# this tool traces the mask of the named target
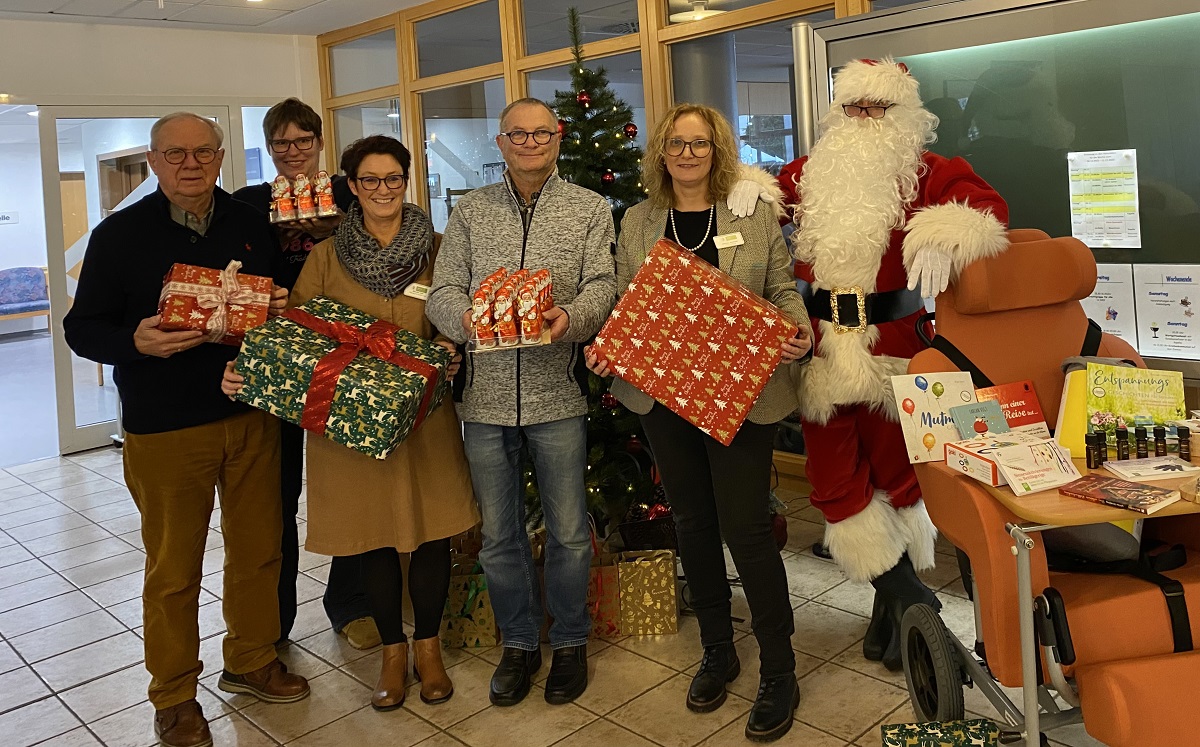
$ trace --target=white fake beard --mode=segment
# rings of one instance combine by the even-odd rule
[[[889,245],[892,230],[904,227],[906,206],[916,200],[919,175],[923,168],[922,153],[927,143],[933,142],[937,118],[924,109],[893,106],[882,119],[849,118],[838,108],[831,110],[822,123],[827,128],[814,147],[797,186],[800,203],[794,214],[799,229],[793,237],[793,251],[797,259],[811,265],[819,288],[861,286],[866,293],[874,292],[880,262]]]

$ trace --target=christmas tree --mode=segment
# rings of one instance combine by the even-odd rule
[[[640,175],[642,152],[634,142],[638,132],[630,105],[618,98],[609,85],[604,67],[592,69],[584,65],[578,11],[571,7],[568,17],[574,57],[571,73],[573,90],[556,92],[554,106],[559,118],[561,146],[558,164],[560,175],[567,180],[601,194],[610,201],[618,228],[626,209],[646,197]]]

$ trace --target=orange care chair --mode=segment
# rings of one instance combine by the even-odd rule
[[[915,712],[923,721],[962,718],[962,683],[980,687],[1010,727],[1024,734],[1024,744],[1046,743],[1039,731],[1082,721],[1088,733],[1111,747],[1200,746],[1200,722],[1194,701],[1200,689],[1200,651],[1174,653],[1171,623],[1162,589],[1132,576],[1050,572],[1040,534],[1021,530],[1022,520],[997,501],[980,482],[926,465],[915,465],[927,508],[939,531],[969,558],[971,595],[975,606],[977,649],[971,652],[948,632],[932,610],[919,605],[906,616],[903,627],[906,673]],[[1048,419],[1058,411],[1063,385],[1062,360],[1080,353],[1088,322],[1079,301],[1091,294],[1097,279],[1094,257],[1086,246],[1073,238],[1050,238],[1040,231],[1010,231],[1011,247],[999,256],[969,265],[955,284],[937,298],[937,330],[996,384],[1031,379]],[[1143,537],[1186,545],[1189,557],[1184,566],[1167,574],[1183,584],[1193,640],[1200,643],[1200,514],[1146,520]],[[1021,688],[1023,653],[1037,674],[1037,701],[1025,693],[1023,714],[996,684]],[[933,373],[959,369],[932,347],[912,358],[908,373]],[[1105,334],[1097,355],[1144,363],[1128,343]],[[1022,652],[1020,632],[1022,607],[1034,613],[1040,651]],[[1033,598],[1022,605],[1018,577],[1022,560],[1013,540],[1025,543]],[[1046,609],[1066,610],[1058,633]],[[1036,730],[1028,713],[1037,702]],[[1050,603],[1056,589],[1062,606]]]

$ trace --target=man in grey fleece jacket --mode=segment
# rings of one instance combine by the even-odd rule
[[[438,329],[458,343],[466,342],[470,328],[471,295],[483,279],[500,267],[550,270],[556,306],[545,313],[553,343],[544,347],[494,351],[469,356],[456,387],[457,412],[464,425],[465,449],[483,519],[484,544],[480,556],[505,649],[490,686],[490,702],[500,706],[517,705],[527,694],[541,664],[539,640],[543,619],[538,580],[524,523],[524,492],[520,459],[522,439],[533,457],[548,535],[545,572],[546,606],[554,621],[548,633],[554,655],[545,690],[545,700],[555,705],[575,700],[587,687],[586,644],[591,625],[586,605],[591,546],[585,496],[587,380],[581,348],[599,329],[615,304],[614,227],[609,206],[602,196],[561,179],[556,172],[560,136],[554,111],[538,99],[521,99],[504,108],[496,141],[508,166],[503,182],[477,189],[461,198],[448,222],[436,261],[425,312]]]

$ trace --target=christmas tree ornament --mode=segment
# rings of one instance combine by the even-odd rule
[[[614,174],[610,171],[605,172],[601,177],[601,182],[606,186],[611,186],[615,182],[616,178]]]
[[[564,136],[566,131],[567,123],[564,119],[557,119],[557,125],[558,133],[560,137]]]
[[[607,392],[602,394],[600,400],[601,406],[607,408],[615,408],[620,404],[617,398],[610,393]]]
[[[630,122],[625,125],[623,129],[625,136],[630,139],[635,139],[638,133],[638,129],[635,123]]]
[[[637,435],[631,435],[626,443],[626,452],[633,454],[642,453],[644,446]]]
[[[586,91],[579,91],[575,99],[586,108],[590,106],[591,100],[590,94]]]

